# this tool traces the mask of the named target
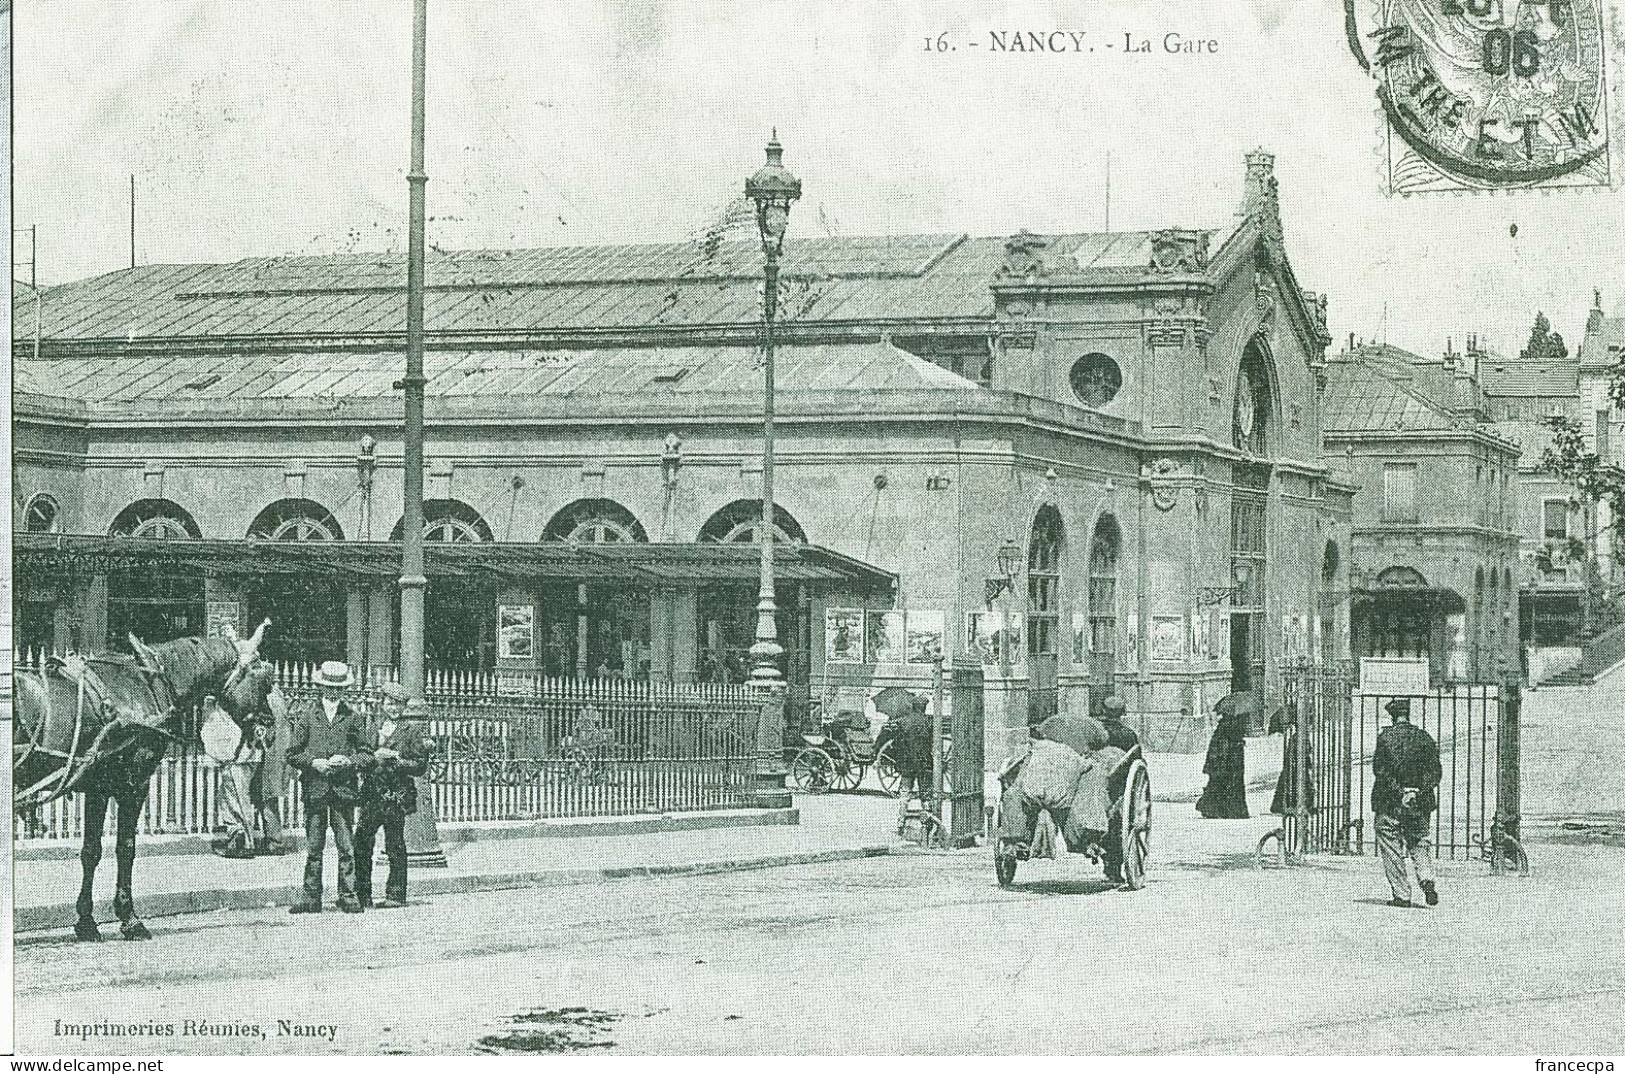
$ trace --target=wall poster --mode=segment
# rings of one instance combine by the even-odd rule
[[[534,604],[499,604],[498,609],[498,658],[504,660],[530,661],[534,660]]]
[[[206,606],[206,636],[211,638],[218,637],[238,637],[241,624],[241,604],[234,601],[209,601]]]
[[[861,663],[863,659],[864,613],[861,609],[838,608],[827,608],[825,615],[825,659],[827,663]]]
[[[886,663],[893,664],[906,662],[905,611],[865,611],[864,662],[870,664]]]
[[[1184,640],[1185,625],[1183,615],[1165,616],[1153,615],[1151,619],[1150,646],[1150,659],[1156,662],[1184,660],[1185,651]]]
[[[909,610],[906,615],[907,662],[929,664],[938,657],[946,654],[945,634],[946,616],[942,610]]]
[[[967,614],[967,628],[966,635],[972,648],[978,653],[983,665],[997,665],[1000,661],[1001,637],[1009,637],[1011,664],[1022,663],[1024,612],[1009,612],[1008,629],[1002,632],[1000,628],[1002,613],[998,611],[974,611]]]

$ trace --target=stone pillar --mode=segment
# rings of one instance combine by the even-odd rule
[[[1028,740],[1028,678],[1023,667],[1018,665],[1008,677],[1001,677],[999,668],[995,665],[983,667],[983,688],[984,788],[985,802],[998,802],[1000,790],[996,776],[999,769],[1008,757],[1025,746]]]
[[[356,673],[358,678],[364,683],[368,681],[367,669],[368,595],[362,587],[352,585],[347,588],[346,598],[346,661]]]
[[[103,652],[108,646],[108,579],[106,574],[96,574],[82,588],[77,590],[79,650],[90,652]]]
[[[672,663],[674,681],[681,683],[695,682],[698,674],[699,636],[697,592],[694,588],[684,588],[673,593],[673,612],[672,616],[673,636]]]
[[[650,681],[671,684],[675,671],[674,650],[676,629],[675,606],[675,596],[672,590],[661,588],[650,591],[649,611]]]
[[[374,586],[368,594],[365,663],[368,667],[393,664],[393,639],[395,592],[391,586]]]

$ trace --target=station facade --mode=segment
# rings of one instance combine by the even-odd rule
[[[1321,434],[1327,363],[1326,300],[1300,287],[1287,257],[1271,156],[1259,150],[1246,158],[1241,212],[1220,228],[1097,234],[797,239],[787,243],[777,355],[776,539],[827,553],[833,576],[781,586],[781,636],[800,696],[846,706],[887,685],[928,686],[937,650],[1018,688],[1031,715],[1084,710],[1112,691],[1162,748],[1199,748],[1214,701],[1234,688],[1277,689],[1284,665],[1349,656],[1353,485],[1333,472]],[[430,579],[428,656],[441,667],[500,668],[516,661],[505,637],[528,614],[532,668],[581,676],[739,677],[754,625],[755,583],[683,549],[756,539],[761,468],[760,251],[755,243],[716,239],[687,244],[450,253],[429,260],[425,499],[431,541],[502,545],[644,543],[673,583],[555,570],[447,573]],[[25,296],[16,307],[16,480],[24,530],[116,540],[376,542],[376,556],[391,557],[401,511],[400,395],[404,261],[390,254],[135,268]],[[279,620],[282,657],[391,662],[397,599],[387,574],[321,568],[244,578],[227,570],[62,572],[45,560],[18,581],[18,647],[107,645],[128,629],[200,633],[214,614]],[[1021,553],[1007,576],[998,552],[1012,543]]]

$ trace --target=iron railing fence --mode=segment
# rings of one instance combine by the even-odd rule
[[[1433,850],[1436,858],[1493,858],[1508,836],[1516,839],[1521,785],[1519,702],[1516,684],[1448,683],[1423,692],[1393,693],[1360,691],[1352,665],[1290,667],[1283,676],[1282,795],[1284,848],[1295,853],[1338,852],[1359,854],[1374,846],[1374,816],[1370,808],[1371,766],[1378,735],[1391,721],[1385,710],[1391,701],[1402,698],[1410,701],[1410,722],[1428,733],[1438,745],[1442,774],[1433,821]]]
[[[604,816],[725,808],[747,803],[761,703],[747,686],[715,684],[678,685],[611,679],[588,680],[433,672],[427,676],[425,735],[429,746],[428,785],[440,820],[458,822]],[[171,749],[156,770],[138,831],[147,834],[208,834],[219,829],[218,771],[191,734]],[[83,822],[81,800],[73,795],[16,817],[14,835],[21,840],[80,838]],[[280,666],[278,683],[291,706],[316,703],[311,666]],[[393,680],[393,668],[370,668],[365,681],[349,692],[353,702],[373,710],[383,682]],[[295,823],[302,810],[297,775],[279,805],[284,823]],[[18,665],[18,672],[38,674],[42,662]],[[188,727],[196,729],[203,714],[193,712]]]

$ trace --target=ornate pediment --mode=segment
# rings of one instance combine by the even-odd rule
[[[1018,234],[1007,239],[1005,243],[1004,261],[999,270],[999,276],[1009,278],[1037,278],[1047,274],[1044,256],[1051,243],[1050,238],[1036,235],[1024,229]]]
[[[1202,231],[1180,229],[1166,229],[1152,233],[1151,267],[1158,272],[1177,273],[1200,273],[1205,270],[1208,260],[1209,233]]]

